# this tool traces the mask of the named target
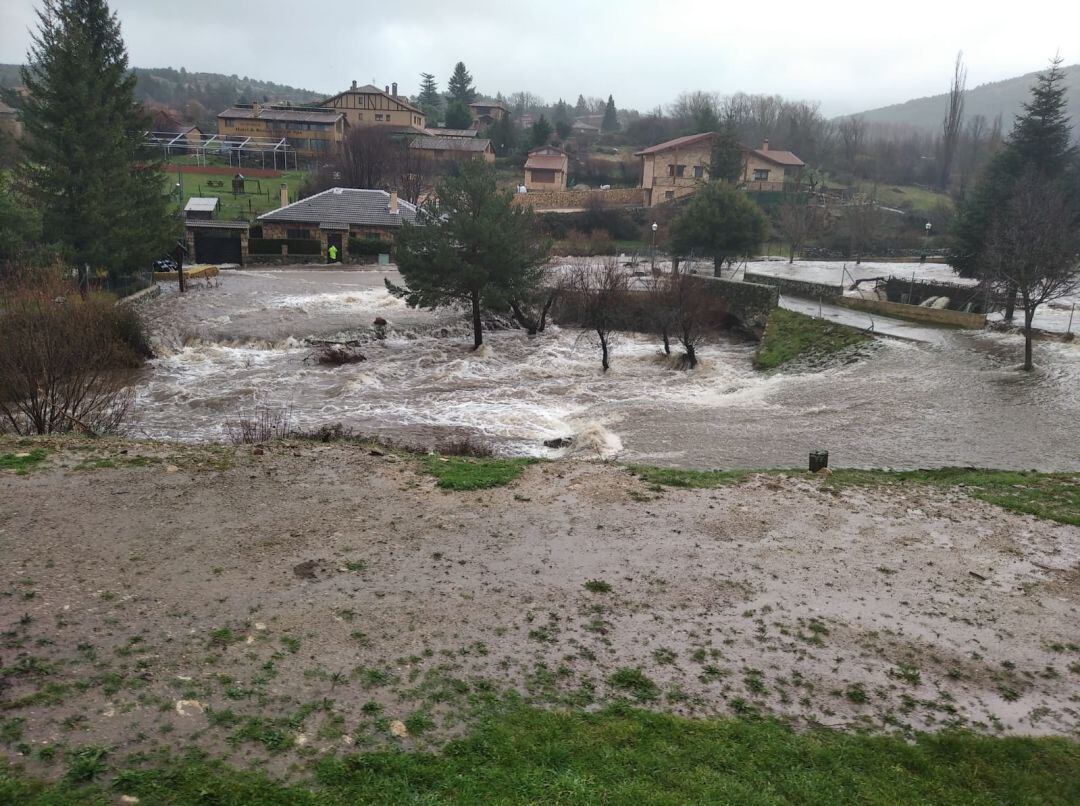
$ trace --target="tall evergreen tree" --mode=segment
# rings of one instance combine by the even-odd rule
[[[733,122],[729,117],[720,127],[714,139],[711,155],[710,178],[714,180],[720,180],[735,184],[741,180],[743,173],[743,161],[742,150],[735,133],[735,127]]]
[[[512,120],[512,115],[508,112],[488,129],[486,135],[490,140],[497,156],[503,157],[508,155],[514,148],[517,138],[516,128]]]
[[[449,96],[451,100],[457,101],[467,106],[475,100],[476,92],[472,78],[463,62],[459,61],[456,65],[447,86]]]
[[[552,109],[552,119],[555,124],[562,122],[570,122],[570,107],[561,97]]]
[[[1065,97],[1066,87],[1060,59],[1054,59],[1047,71],[1040,73],[1021,114],[1017,116],[1013,130],[1002,148],[983,169],[975,188],[958,209],[948,256],[949,264],[964,277],[988,278],[993,270],[993,261],[988,259],[987,246],[997,212],[1006,209],[1022,177],[1030,177],[1049,185],[1077,175],[1077,152],[1071,145],[1071,131]],[[1073,206],[1080,202],[1070,180],[1062,191]],[[1011,318],[1014,289],[1006,288],[1007,302],[1006,318]]]
[[[136,78],[130,72],[119,23],[104,0],[44,0],[22,78],[29,94],[21,114],[27,132],[18,173],[21,185],[42,215],[45,239],[60,241],[81,273],[87,267],[106,270],[113,279],[127,278],[147,266],[166,249],[177,228],[168,211],[169,199],[156,153],[149,153],[143,137],[150,123],[134,96]]]
[[[427,73],[421,73],[421,86],[417,101],[418,105],[425,114],[430,125],[438,122],[442,108],[442,98],[433,74]]]
[[[608,133],[618,131],[619,125],[615,103],[612,95],[609,94],[601,125],[601,132]]]
[[[467,129],[472,126],[473,120],[471,111],[467,105],[459,100],[453,99],[447,104],[444,120],[446,127],[450,129]]]
[[[552,135],[554,130],[552,126],[545,116],[542,114],[534,123],[531,130],[532,145],[535,147],[547,145]]]
[[[711,182],[693,195],[687,205],[672,221],[670,229],[671,247],[676,254],[686,255],[692,251],[714,257],[714,274],[719,278],[724,261],[741,256],[749,256],[760,247],[768,232],[768,220],[760,208],[748,195],[729,184]]]
[[[583,94],[579,94],[574,110],[576,116],[581,117],[589,114],[589,105]]]

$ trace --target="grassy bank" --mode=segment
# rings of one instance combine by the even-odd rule
[[[430,455],[423,458],[421,464],[423,470],[437,479],[438,486],[444,489],[458,491],[469,491],[506,485],[518,478],[527,466],[539,460],[531,458],[502,458]]]
[[[107,804],[122,795],[138,797],[143,804],[246,803],[275,804],[431,803],[670,803],[679,802],[764,804],[907,803],[1075,803],[1080,796],[1080,746],[1065,739],[987,738],[960,733],[919,736],[916,741],[825,731],[797,733],[773,720],[691,720],[616,706],[596,714],[553,712],[518,706],[492,715],[467,737],[452,743],[441,753],[382,751],[316,761],[314,779],[306,784],[283,785],[257,772],[236,770],[199,757],[121,771],[108,785],[109,757],[99,752],[72,755],[67,778],[56,784],[32,783],[10,771],[0,774],[0,801],[30,804]]]
[[[761,370],[773,369],[795,359],[822,359],[857,345],[871,341],[872,337],[860,330],[814,318],[777,307],[771,314],[755,360],[755,366]]]
[[[926,486],[944,489],[958,489],[973,497],[1012,511],[1071,525],[1080,525],[1080,473],[1046,473],[959,468],[903,471],[843,469],[836,470],[823,481],[826,485],[837,488],[849,486],[898,486],[909,487]],[[743,480],[754,472],[745,470],[723,471],[702,471],[636,466],[629,466],[630,472],[651,485],[686,488],[711,488],[729,485]],[[805,470],[759,472],[805,475]]]

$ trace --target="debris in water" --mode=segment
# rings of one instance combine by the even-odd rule
[[[546,448],[558,449],[567,448],[573,444],[573,437],[560,437],[552,439],[546,440],[543,443]]]

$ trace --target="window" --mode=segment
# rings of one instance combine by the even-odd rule
[[[287,239],[310,239],[310,231],[307,229],[286,229],[286,235]]]
[[[675,175],[675,167],[677,166],[669,164],[668,167],[668,176],[670,177],[674,177]]]
[[[699,165],[694,167],[694,178],[700,179],[704,177],[704,167]]]
[[[758,169],[754,169],[753,176],[753,181],[768,181],[769,177],[770,169]]]
[[[675,165],[675,177],[683,177],[685,174],[686,165]]]
[[[382,114],[376,113],[375,116],[375,120],[378,121],[382,121],[384,116]]]
[[[664,196],[666,200],[669,200],[674,199],[674,191],[665,191],[665,192]]]

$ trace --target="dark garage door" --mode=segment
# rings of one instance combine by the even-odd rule
[[[194,260],[198,263],[218,264],[227,263],[242,264],[242,243],[238,233],[220,232],[196,232],[194,238],[195,251]]]

